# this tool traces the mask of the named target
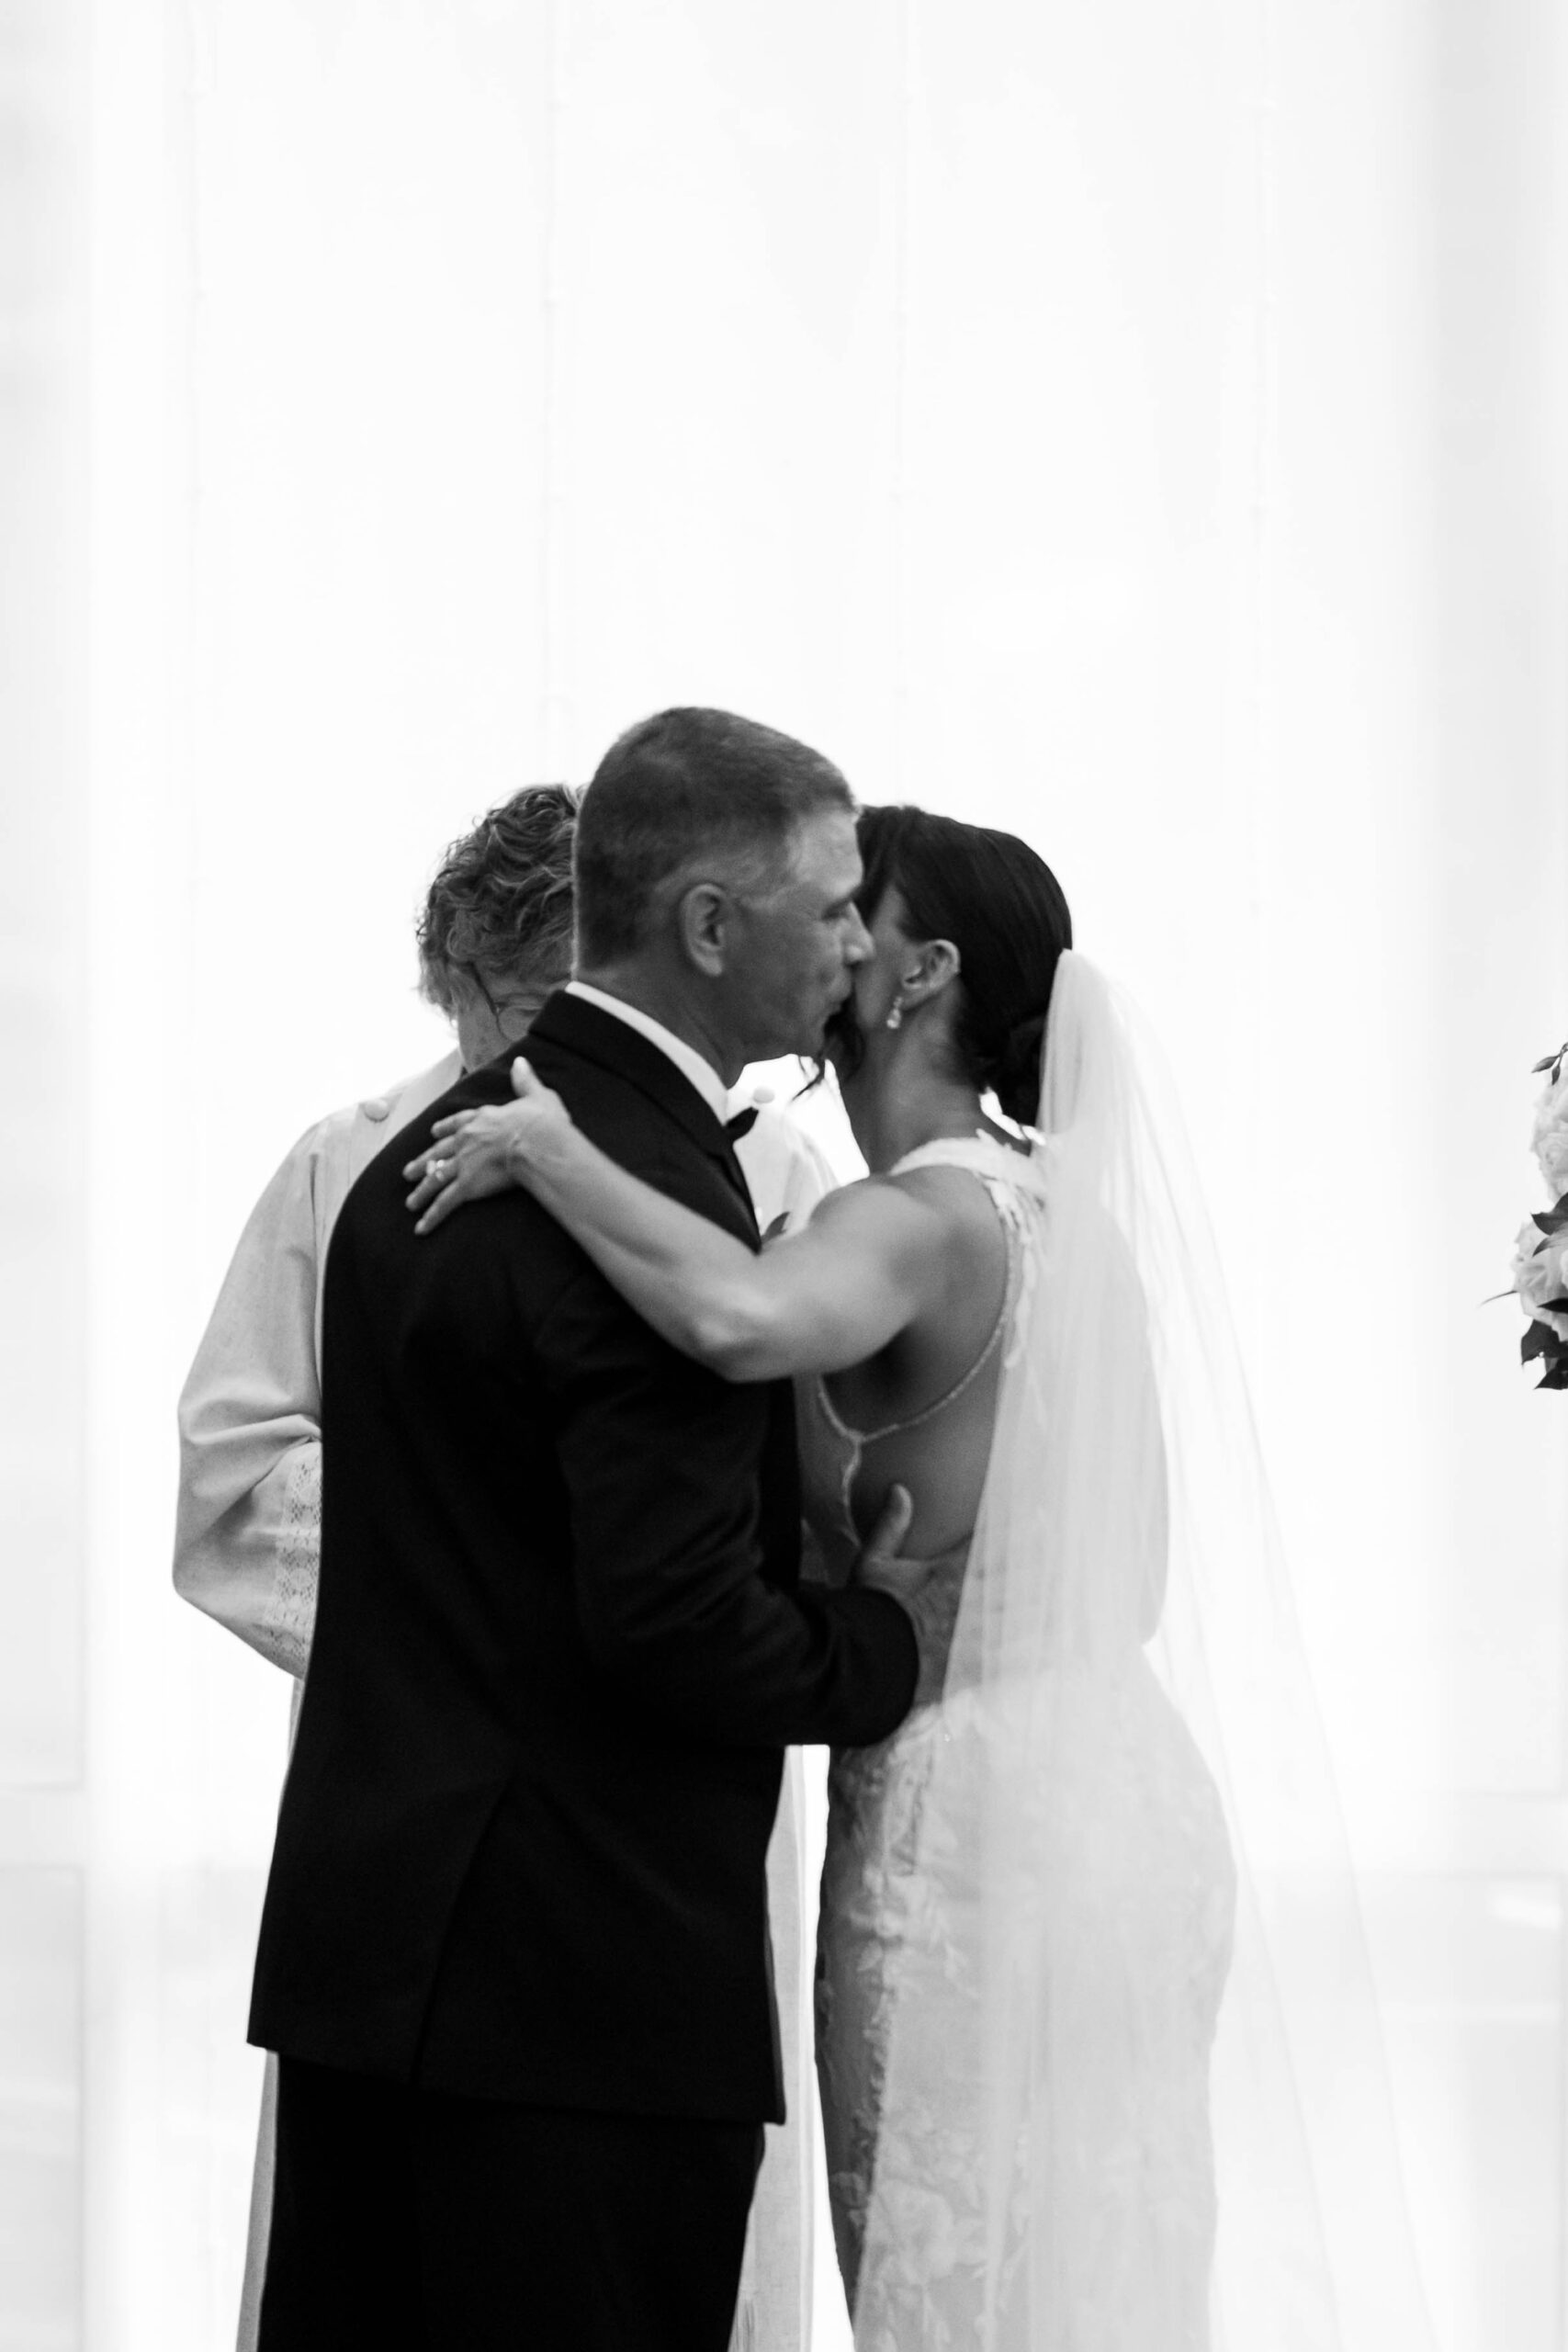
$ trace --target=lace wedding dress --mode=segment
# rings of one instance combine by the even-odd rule
[[[1039,2352],[1207,2352],[1215,2201],[1209,2105],[1210,2055],[1231,1951],[1235,1877],[1218,1790],[1141,1644],[1158,1611],[1159,1564],[1142,1543],[1143,1620],[1103,1646],[1064,1641],[1010,1690],[953,1674],[942,1705],[920,1708],[881,1747],[834,1754],[818,1957],[818,2061],[835,2237],[860,2345],[877,2352],[940,2352],[993,2342]],[[1011,1377],[1047,1235],[1046,1163],[980,1136],[925,1146],[897,1165],[966,1168],[991,1195],[1009,1243],[1009,1281],[996,1328],[965,1377],[917,1419],[933,1435],[976,1380]],[[858,1542],[850,1505],[866,1450],[915,1423],[861,1433],[845,1424],[820,1380],[802,1384],[798,1416],[807,1510],[832,1572],[844,1573]],[[1010,1920],[1033,1923],[1025,1942],[1048,2015],[1023,1999],[1029,2028],[1006,2062],[1017,2069],[1015,2179],[997,2194],[996,2052],[985,2046],[982,1992],[999,1896]],[[1013,1821],[1010,1850],[953,1834],[964,1816],[950,1804],[931,1818],[932,1780],[978,1792],[1028,1722],[1035,1756],[1045,1723],[1049,1775]],[[895,2017],[904,2021],[897,2098],[889,2104],[887,2076]],[[1048,2119],[1050,2195],[1040,2197],[1042,2119]]]

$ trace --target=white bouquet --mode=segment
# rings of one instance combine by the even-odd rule
[[[1541,1388],[1568,1388],[1568,1045],[1535,1066],[1536,1074],[1548,1074],[1537,1112],[1531,1145],[1554,1204],[1550,1210],[1530,1216],[1520,1228],[1516,1246],[1512,1284],[1530,1322],[1521,1343],[1522,1362],[1542,1361]]]

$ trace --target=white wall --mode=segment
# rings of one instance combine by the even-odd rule
[[[241,1218],[287,1142],[319,1112],[434,1057],[440,1032],[412,995],[411,912],[444,842],[526,778],[583,775],[620,725],[671,700],[724,702],[819,741],[870,799],[904,795],[1027,832],[1061,874],[1086,947],[1124,976],[1157,1017],[1182,1083],[1232,1279],[1353,1827],[1372,1867],[1371,1918],[1445,2352],[1559,2347],[1564,1465],[1561,1406],[1521,1384],[1511,1307],[1486,1307],[1532,1189],[1529,1066],[1568,1029],[1564,816],[1563,55],[1551,0],[1066,4],[560,0],[39,0],[13,12],[12,85],[79,205],[84,232],[28,247],[59,295],[44,403],[58,494],[19,510],[82,726],[51,733],[36,690],[8,740],[3,820],[39,871],[7,1019],[13,1175],[91,1117],[90,1182],[49,1262],[93,1270],[91,1309],[50,1317],[34,1406],[90,1353],[90,1544],[79,1589],[67,1527],[42,1581],[23,1542],[0,1574],[29,1654],[63,1662],[19,1685],[0,1831],[19,1984],[53,1984],[85,1888],[86,2312],[91,2352],[221,2342],[235,2290],[253,2072],[239,2046],[248,1948],[282,1743],[281,1690],[167,1590],[175,1395]],[[0,2250],[0,2343],[76,2343],[71,2260]],[[36,1508],[38,1439],[6,1471],[12,1528]],[[42,1198],[9,1189],[12,1233],[47,1236]],[[50,2097],[73,2097],[75,2042],[63,2026]],[[75,1591],[86,1599],[85,1686],[71,1671]]]

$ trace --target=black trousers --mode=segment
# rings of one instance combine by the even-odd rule
[[[726,2352],[737,2298],[746,2224],[762,2146],[761,2125],[563,2113],[476,2100],[388,2083],[284,2057],[280,2060],[274,2211],[260,2325],[260,2352]]]

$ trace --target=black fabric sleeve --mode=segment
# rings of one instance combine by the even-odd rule
[[[570,1495],[578,1623],[595,1663],[644,1706],[693,1736],[728,1745],[872,1744],[890,1735],[909,1710],[919,1673],[912,1621],[891,1596],[863,1589],[788,1593],[767,1583],[760,1572],[757,1468],[769,1398],[763,1387],[728,1384],[666,1344],[589,1268],[559,1295],[535,1339],[536,1357],[557,1418],[557,1449]]]

